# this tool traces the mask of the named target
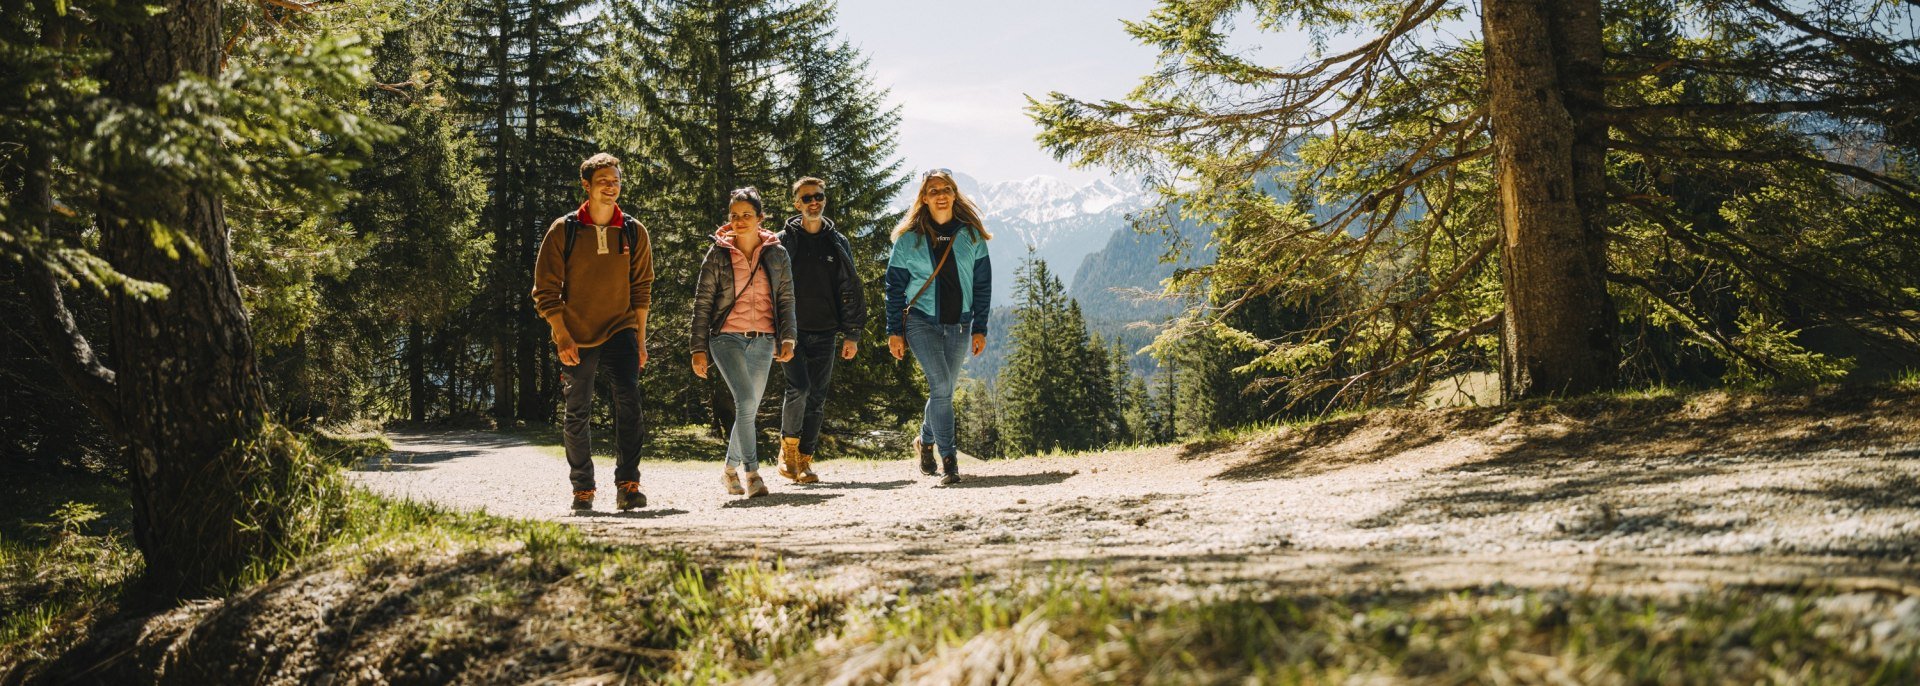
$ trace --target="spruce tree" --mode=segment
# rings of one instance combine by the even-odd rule
[[[1016,273],[1014,323],[1009,330],[1007,363],[998,380],[1001,414],[1001,438],[1005,454],[1020,455],[1057,449],[1082,450],[1114,441],[1117,413],[1106,349],[1091,339],[1077,305],[1066,296],[1064,287],[1043,261],[1030,256]]]
[[[728,190],[752,184],[767,197],[768,229],[777,231],[790,202],[789,184],[801,176],[818,176],[828,181],[829,215],[852,242],[871,315],[862,358],[836,364],[834,406],[852,409],[864,424],[883,417],[896,421],[918,408],[919,400],[893,390],[912,387],[909,366],[877,363],[882,326],[880,285],[893,215],[885,209],[903,182],[892,147],[899,114],[883,105],[885,92],[875,89],[858,52],[833,33],[834,4],[780,0],[627,0],[613,4],[605,62],[609,86],[594,130],[648,165],[629,174],[635,213],[653,226],[656,280],[669,288],[690,285],[716,226],[723,222]],[[653,407],[682,421],[706,421],[719,428],[731,414],[731,399],[716,378],[692,385],[677,377],[651,376],[644,380]],[[657,299],[653,347],[678,363],[694,349],[687,337],[688,298]],[[776,368],[765,402],[773,404],[783,383]],[[842,415],[829,411],[829,427]]]
[[[480,152],[476,161],[487,177],[488,195],[482,223],[492,236],[491,259],[480,296],[466,315],[482,321],[491,360],[492,412],[496,417],[547,418],[553,412],[555,370],[547,325],[534,315],[530,299],[533,263],[538,244],[551,220],[579,203],[577,165],[596,149],[586,137],[588,112],[597,88],[598,51],[592,28],[595,4],[587,0],[476,0],[459,14],[444,60],[450,68],[461,109]]]

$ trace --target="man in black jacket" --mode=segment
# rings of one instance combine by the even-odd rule
[[[799,332],[795,355],[783,365],[787,382],[782,410],[781,475],[802,484],[820,480],[810,467],[819,443],[825,403],[833,369],[836,334],[845,335],[838,348],[840,359],[852,360],[867,316],[863,290],[853,260],[849,242],[824,215],[827,199],[824,180],[807,176],[793,183],[794,206],[800,213],[788,220],[779,236],[780,244],[787,248],[791,262]]]

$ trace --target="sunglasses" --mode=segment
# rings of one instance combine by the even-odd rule
[[[952,170],[945,168],[933,168],[925,171],[922,176],[922,179],[931,178],[936,176],[947,177],[951,177],[953,173]]]
[[[828,196],[823,192],[817,192],[799,196],[798,199],[803,204],[818,202],[824,202]]]

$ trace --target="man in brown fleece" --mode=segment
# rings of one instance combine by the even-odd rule
[[[619,160],[603,152],[587,159],[580,167],[581,183],[588,196],[582,207],[555,220],[544,235],[536,263],[532,295],[539,315],[549,323],[563,369],[565,406],[563,438],[573,490],[570,503],[574,510],[592,510],[595,491],[589,422],[596,369],[604,364],[612,374],[618,456],[614,475],[619,510],[644,507],[647,499],[638,487],[642,424],[637,375],[647,362],[646,335],[653,271],[648,231],[636,220],[622,212],[617,202],[622,182]]]

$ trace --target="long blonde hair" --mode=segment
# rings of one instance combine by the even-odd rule
[[[991,240],[992,236],[986,229],[981,218],[981,213],[975,204],[962,193],[948,169],[933,169],[922,174],[919,187],[912,205],[893,230],[891,238],[894,243],[910,231],[917,232],[931,239],[935,234],[935,223],[926,204],[926,192],[928,183],[934,178],[943,178],[952,186],[954,194],[954,218],[972,230],[983,240]]]

